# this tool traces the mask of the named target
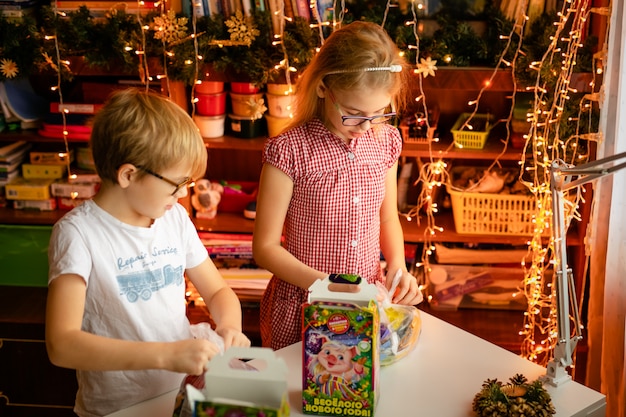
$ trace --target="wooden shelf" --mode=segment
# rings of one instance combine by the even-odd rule
[[[262,137],[247,139],[237,138],[229,136],[225,136],[217,138],[204,138],[205,146],[209,149],[223,149],[232,150],[255,151],[262,151],[267,138],[266,137]]]
[[[63,138],[44,137],[38,134],[37,130],[30,129],[26,130],[14,131],[2,132],[0,135],[0,140],[5,141],[17,141],[22,140],[27,141],[31,143],[50,143],[63,144]],[[74,144],[88,144],[88,140],[82,139],[73,138],[68,136],[68,142]]]
[[[59,210],[49,211],[27,210],[16,210],[12,208],[4,208],[0,208],[0,224],[23,225],[52,225],[64,215],[68,211]]]
[[[194,218],[192,219],[198,231],[211,232],[234,233],[252,233],[254,226],[254,220],[247,219],[243,215],[238,213],[220,212],[218,208],[218,215],[213,219],[200,219]]]
[[[430,239],[433,242],[449,243],[453,242],[462,243],[481,243],[504,244],[518,246],[526,245],[532,236],[469,234],[460,234],[456,232],[452,211],[437,213],[435,223],[438,227],[442,227],[444,231],[438,232]],[[405,242],[420,243],[425,241],[425,235],[426,223],[422,217],[419,221],[415,219],[407,220],[406,216],[401,215],[400,218],[404,234],[404,238]],[[579,235],[577,227],[571,227],[568,233],[567,242],[569,246],[578,246],[582,244],[582,240]],[[550,239],[547,235],[544,239]]]
[[[452,138],[443,138],[438,142],[424,143],[404,142],[402,156],[411,157],[427,158],[442,159],[485,160],[492,161],[495,159],[510,161],[520,161],[522,153],[520,149],[513,148],[510,144],[507,145],[496,137],[489,137],[483,149],[464,149],[458,148],[452,145]]]

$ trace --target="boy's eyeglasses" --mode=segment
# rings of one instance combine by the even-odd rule
[[[381,124],[386,122],[390,120],[391,118],[396,116],[397,112],[392,112],[370,117],[364,116],[348,116],[344,115],[341,109],[337,103],[333,94],[331,90],[327,89],[329,96],[330,100],[341,116],[343,126],[356,126],[360,125],[368,120],[371,124]]]
[[[164,177],[163,176],[152,171],[146,168],[141,166],[136,167],[151,175],[166,182],[171,185],[175,187],[174,192],[173,190],[172,196],[176,195],[181,188],[192,185],[194,181],[192,177],[187,177],[179,183]]]

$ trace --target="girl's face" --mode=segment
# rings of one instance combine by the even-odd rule
[[[370,90],[366,89],[355,91],[343,92],[338,90],[334,91],[327,88],[321,88],[319,94],[324,98],[325,124],[328,129],[347,143],[360,136],[373,126],[371,121],[366,120],[362,123],[354,126],[346,126],[343,121],[342,116],[355,116],[370,117],[381,116],[389,112],[389,108],[391,101],[391,95],[384,89],[374,89]]]

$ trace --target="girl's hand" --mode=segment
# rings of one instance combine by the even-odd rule
[[[392,303],[406,305],[417,305],[423,301],[423,295],[417,283],[417,279],[407,271],[403,270],[399,282],[397,286],[391,295]],[[388,288],[392,285],[393,278],[397,271],[395,270],[387,272],[386,280],[386,284]]]
[[[207,363],[216,355],[220,353],[220,348],[216,344],[204,339],[189,339],[180,341],[170,343],[172,348],[169,357],[170,363],[166,364],[165,368],[172,371],[192,375],[200,375],[207,370]]]
[[[249,347],[251,344],[251,342],[246,335],[236,328],[226,327],[224,328],[216,328],[216,332],[223,338],[225,350],[232,346],[245,347]]]

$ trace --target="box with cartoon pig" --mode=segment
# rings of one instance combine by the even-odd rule
[[[364,282],[340,284],[332,283],[329,278],[315,282],[310,288],[309,301],[303,305],[303,390],[302,394],[304,414],[331,416],[373,416],[379,393],[379,329],[380,323],[378,306],[376,301],[377,287]]]

